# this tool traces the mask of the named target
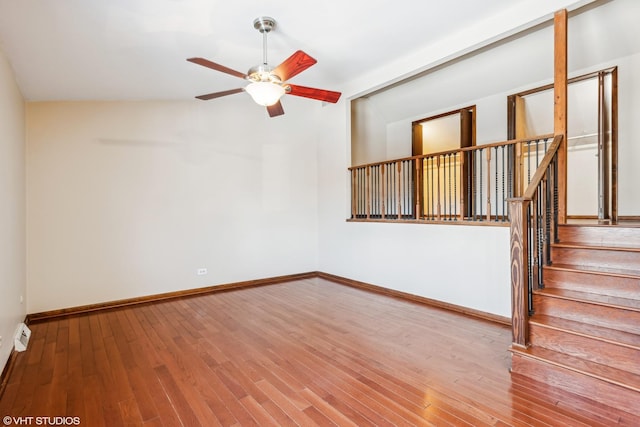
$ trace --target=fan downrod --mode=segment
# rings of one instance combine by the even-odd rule
[[[255,29],[257,29],[261,33],[268,33],[274,29],[276,25],[276,22],[274,18],[263,16],[264,17],[259,17],[254,20],[253,24]]]

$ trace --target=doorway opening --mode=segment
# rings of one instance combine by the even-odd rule
[[[573,78],[568,81],[568,129],[567,142],[568,146],[567,171],[567,217],[571,219],[597,219],[604,222],[618,222],[617,205],[617,67],[614,67]],[[508,96],[508,139],[521,139],[553,133],[553,84]]]
[[[475,146],[475,115],[476,109],[474,105],[412,122],[412,156],[428,155]],[[469,175],[474,171],[467,168],[460,172],[459,158],[455,157],[452,163],[441,169],[433,160],[424,159],[422,167],[423,175],[420,192],[414,191],[415,200],[423,207],[425,212],[435,212],[437,205],[447,206],[458,200],[469,200],[463,213],[465,217],[471,216],[473,203],[470,199],[470,188],[466,185],[454,186],[453,192],[450,188],[433,188],[434,174],[439,175],[436,180],[439,186],[444,186],[446,182],[464,183],[469,182]],[[444,174],[453,175],[445,179]],[[470,159],[464,159],[471,166]],[[471,156],[470,151],[463,156]],[[431,178],[431,186],[427,181]]]

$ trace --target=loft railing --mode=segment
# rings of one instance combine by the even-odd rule
[[[550,246],[557,236],[559,188],[558,152],[563,139],[562,135],[556,135],[521,197],[509,199],[511,244],[510,242],[511,261],[512,313],[513,345],[526,347],[529,339],[528,323],[529,317],[533,312],[533,292],[543,287],[543,266],[550,264]]]
[[[351,221],[468,222],[506,223],[509,219],[508,199],[521,195],[523,190],[527,186],[551,143],[553,135],[546,135],[524,140],[514,140],[357,166],[349,168],[351,180]]]

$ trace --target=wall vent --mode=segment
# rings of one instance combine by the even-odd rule
[[[31,335],[31,330],[24,323],[20,323],[17,328],[14,337],[14,342],[15,350],[19,352],[25,351],[28,345],[29,340]]]

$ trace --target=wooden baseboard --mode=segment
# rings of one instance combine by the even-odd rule
[[[206,287],[139,297],[74,307],[43,312],[28,314],[25,323],[29,324],[105,310],[166,300],[240,289],[245,288],[275,284],[318,277],[340,284],[361,289],[404,300],[447,310],[505,325],[511,325],[511,319],[485,312],[420,296],[358,281],[327,273],[316,271],[241,282]]]
[[[8,384],[8,380],[11,373],[15,364],[16,358],[18,353],[13,349],[0,375],[0,400],[2,400],[3,395]]]
[[[92,312],[112,309],[141,304],[151,303],[166,300],[233,290],[238,289],[275,284],[317,277],[317,272],[309,272],[262,279],[245,281],[171,292],[106,302],[35,313],[28,314],[25,321],[27,325],[54,319],[80,315]]]
[[[408,301],[421,304],[443,309],[463,314],[472,317],[478,318],[489,321],[510,326],[512,322],[510,318],[465,307],[436,300],[408,293],[387,288],[338,276],[321,272],[317,272],[317,276],[321,278],[345,285]]]

